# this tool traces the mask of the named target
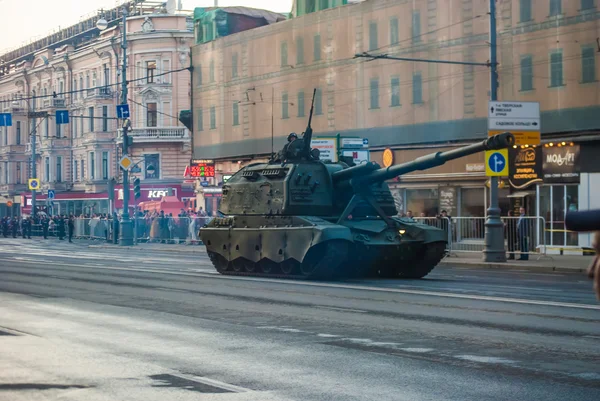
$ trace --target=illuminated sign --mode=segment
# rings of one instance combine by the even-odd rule
[[[165,196],[168,196],[168,191],[166,190],[149,190],[148,193],[148,198],[152,199],[161,198]]]
[[[215,177],[215,167],[211,160],[193,160],[190,169],[190,176],[195,178],[206,177]],[[210,161],[212,163],[206,163]]]

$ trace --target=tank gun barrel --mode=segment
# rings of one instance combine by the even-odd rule
[[[424,170],[443,165],[448,161],[456,159],[483,151],[488,150],[497,150],[506,148],[514,144],[514,137],[510,132],[505,132],[488,138],[481,142],[451,150],[442,152],[438,152],[423,156],[409,162],[390,167],[377,169],[366,174],[350,174],[354,185],[381,182],[415,171]],[[351,170],[350,168],[337,173],[339,174]],[[348,174],[344,174],[343,179],[348,179]],[[334,176],[334,183],[336,181]],[[343,182],[344,180],[336,182]]]

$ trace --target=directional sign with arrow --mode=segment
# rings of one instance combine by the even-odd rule
[[[8,113],[0,113],[0,127],[5,126],[12,126],[12,114]]]
[[[486,176],[508,176],[508,149],[501,149],[503,150],[486,151]]]
[[[500,132],[510,131],[515,137],[515,145],[536,145],[540,144],[540,133],[541,129],[540,112],[540,106],[538,102],[490,101],[488,109],[488,132],[490,136]]]
[[[121,119],[125,119],[130,118],[130,112],[129,105],[127,104],[121,104],[116,106],[117,116],[117,118]]]

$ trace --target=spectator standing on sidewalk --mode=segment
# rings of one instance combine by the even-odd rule
[[[43,238],[47,240],[50,223],[50,222],[49,218],[46,216],[42,216],[40,221],[41,221],[42,230]]]
[[[525,208],[521,206],[520,211],[520,216],[517,223],[517,231],[518,237],[519,247],[521,254],[519,260],[528,260],[529,256],[528,235],[529,235]]]
[[[75,223],[74,219],[75,220],[74,216],[72,214],[69,216],[68,223],[68,242],[71,243],[72,243],[73,234],[74,234]]]
[[[57,227],[59,240],[64,240],[65,234],[65,217],[61,215],[57,216]]]
[[[11,228],[12,236],[13,238],[17,238],[19,223],[17,218],[13,217],[11,220]]]

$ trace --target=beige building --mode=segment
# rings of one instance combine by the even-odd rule
[[[289,20],[208,41],[198,41],[192,50],[194,68],[194,158],[216,159],[217,174],[230,175],[248,160],[265,157],[271,153],[273,136],[275,152],[282,147],[289,132],[303,132],[314,88],[316,92],[313,126],[316,135],[336,140],[337,136],[368,139],[372,160],[381,162],[384,148],[391,148],[397,162],[486,137],[490,78],[489,67],[354,57],[362,53],[428,60],[487,63],[490,57],[488,1],[470,0],[367,0],[353,4],[328,3],[329,9],[316,10],[311,0],[297,0],[294,9],[297,13]],[[510,207],[509,193],[518,192],[531,212],[544,217],[553,230],[560,230],[565,210],[594,206],[587,202],[590,184],[583,184],[584,178],[595,180],[600,168],[598,161],[588,162],[600,125],[600,98],[597,58],[600,14],[593,0],[506,0],[497,2],[499,81],[499,100],[540,102],[543,140],[547,142],[581,145],[581,183],[538,185],[518,191],[509,189],[508,181],[502,181],[501,206],[504,215]],[[482,153],[433,170],[416,172],[391,183],[401,210],[435,215],[445,206],[455,216],[484,216],[489,199],[484,168],[484,157]],[[564,245],[568,240],[566,234],[558,232],[561,238],[548,240]]]
[[[122,63],[120,9],[114,9],[48,37],[39,45],[34,44],[1,56],[5,67],[0,78],[0,98],[2,111],[13,114],[13,126],[2,128],[0,142],[0,191],[5,203],[8,198],[28,212],[32,202],[26,183],[31,176],[31,132],[36,131],[36,153],[37,177],[41,180],[42,192],[38,192],[39,206],[46,206],[46,190],[55,190],[54,213],[110,213],[109,199],[115,198],[112,207],[122,208],[122,190],[119,197],[120,168],[117,163],[122,155],[120,125],[116,117],[116,106],[121,103],[121,67]],[[127,57],[128,103],[130,108],[133,143],[130,153],[138,165],[142,191],[141,201],[153,199],[149,194],[171,188],[179,198],[193,198],[193,188],[183,182],[183,175],[191,156],[191,136],[188,129],[178,121],[179,110],[190,108],[189,48],[193,40],[192,21],[189,14],[153,8],[142,8],[143,4],[131,11],[127,21]],[[57,124],[55,110],[69,110],[69,124]],[[100,32],[94,25],[101,16],[109,21],[108,29]],[[48,118],[29,119],[27,111],[48,112]],[[109,193],[109,181],[118,181],[113,193]],[[151,164],[155,169],[146,170]]]

